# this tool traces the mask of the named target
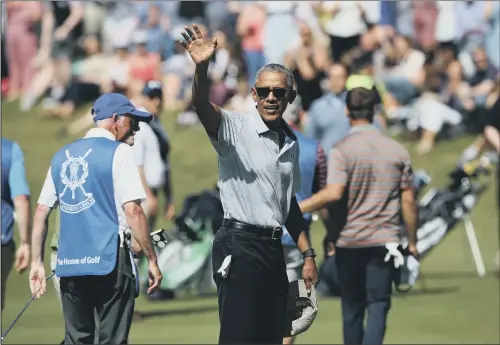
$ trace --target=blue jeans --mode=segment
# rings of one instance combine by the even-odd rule
[[[387,90],[396,100],[400,105],[406,105],[415,98],[418,94],[418,90],[406,77],[389,76],[383,80],[385,86]]]
[[[387,253],[386,247],[374,247],[370,248],[336,248],[336,262],[341,293],[344,344],[382,344],[385,334],[387,317],[391,304],[391,299],[394,268],[392,260],[385,262],[384,258]],[[363,325],[366,311],[368,315],[365,329]]]
[[[262,51],[244,50],[244,56],[247,69],[248,79],[248,83],[249,89],[253,88],[255,80],[256,75],[259,69],[264,66],[266,62],[264,55]]]

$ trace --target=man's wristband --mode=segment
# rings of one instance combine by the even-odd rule
[[[317,256],[315,250],[312,248],[310,248],[302,252],[302,258],[305,259],[309,257],[313,258],[313,259]]]

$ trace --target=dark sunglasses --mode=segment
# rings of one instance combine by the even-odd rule
[[[286,88],[282,88],[276,87],[278,88],[262,87],[255,87],[256,92],[259,98],[267,98],[271,92],[272,92],[274,96],[278,99],[284,99],[287,93],[287,89]]]

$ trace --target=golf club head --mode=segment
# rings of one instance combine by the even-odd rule
[[[152,232],[150,236],[151,236],[153,244],[157,247],[161,249],[165,248],[167,244],[171,242],[172,240],[165,229],[159,229],[153,232]]]

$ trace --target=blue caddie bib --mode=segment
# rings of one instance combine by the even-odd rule
[[[316,160],[318,145],[319,145],[318,141],[309,138],[300,132],[294,129],[294,132],[298,139],[299,149],[299,162],[301,174],[301,182],[302,188],[296,195],[297,202],[300,202],[312,196],[313,185],[316,166]],[[283,245],[296,247],[296,245],[285,226],[283,226],[284,234],[283,232],[282,243]],[[306,221],[310,224],[312,217],[312,213],[304,213],[303,216]],[[308,234],[308,229],[304,229]]]
[[[113,159],[116,150],[121,143],[105,138],[85,138],[76,141],[64,147],[56,153],[51,162],[51,172],[58,198],[60,210],[60,227],[56,273],[57,277],[67,277],[109,274],[117,264],[117,253],[119,249],[119,223],[114,194],[113,175]]]

